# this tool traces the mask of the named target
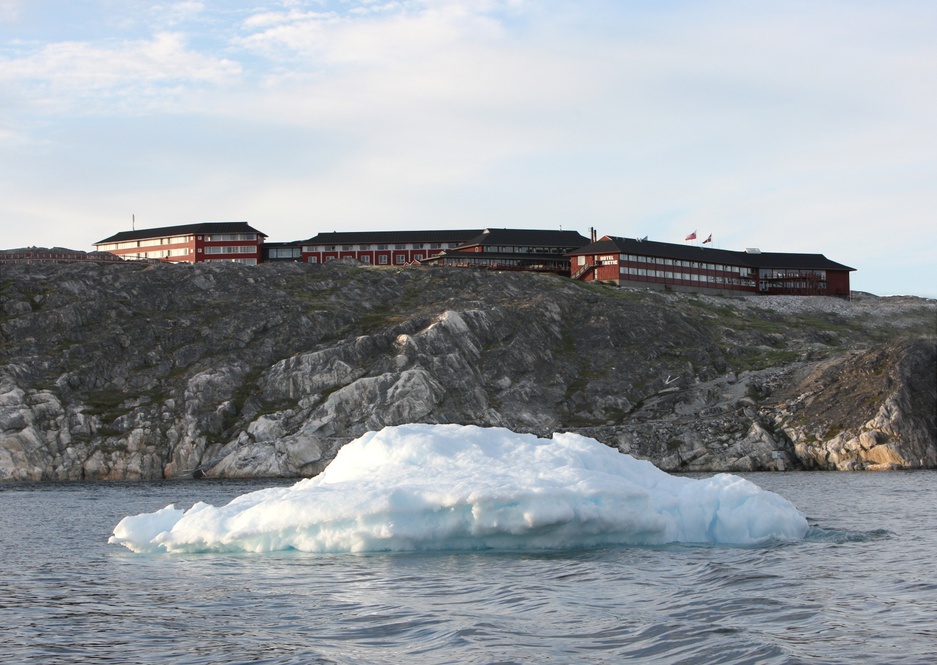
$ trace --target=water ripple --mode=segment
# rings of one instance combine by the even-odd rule
[[[805,542],[754,548],[701,547],[619,548],[547,553],[488,552],[424,554],[312,555],[295,552],[255,555],[136,556],[105,545],[106,535],[119,516],[206,495],[214,487],[213,504],[245,491],[245,484],[94,485],[0,490],[0,622],[4,663],[122,663],[200,665],[204,663],[331,664],[550,663],[590,664],[629,661],[652,663],[765,663],[769,665],[883,663],[918,665],[931,662],[937,637],[937,575],[932,558],[937,548],[937,517],[919,508],[937,503],[937,474],[891,475],[774,474],[755,482],[771,484],[816,518]],[[855,505],[874,506],[876,511],[856,516]]]

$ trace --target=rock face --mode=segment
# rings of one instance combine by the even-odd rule
[[[820,298],[723,298],[623,290],[578,283],[552,276],[445,268],[380,269],[346,264],[154,265],[4,265],[0,291],[0,480],[136,479],[315,475],[331,460],[341,445],[369,430],[410,422],[478,424],[531,432],[580,431],[668,471],[937,468],[937,303],[932,300],[862,296],[850,302]]]

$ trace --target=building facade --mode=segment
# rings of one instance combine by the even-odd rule
[[[589,239],[575,231],[519,229],[486,229],[474,237],[448,251],[431,257],[423,262],[434,265],[482,268],[497,270],[516,270],[558,273],[568,275],[570,270],[569,253],[589,243]]]
[[[0,262],[27,263],[52,263],[95,262],[109,262],[120,261],[119,257],[109,253],[100,251],[88,252],[63,248],[48,248],[31,247],[9,250],[0,250]]]
[[[301,242],[266,242],[261,246],[262,263],[275,262],[298,262],[302,260],[302,249]]]
[[[202,223],[141,230],[123,231],[93,244],[97,251],[109,252],[124,259],[139,260],[153,260],[178,263],[193,263],[215,261],[229,261],[252,265],[262,262],[262,248],[265,235],[245,222],[206,222]]]
[[[366,264],[381,266],[401,266],[416,262],[422,262],[430,257],[462,244],[468,240],[481,234],[481,230],[420,230],[414,231],[342,232],[321,233],[302,243],[301,257],[304,263],[324,263],[335,259],[350,258]]]
[[[698,292],[791,295],[825,295],[849,298],[850,293],[850,273],[855,269],[830,260],[821,254],[764,253],[752,248],[741,252],[609,236],[605,237],[571,253],[571,278],[584,281],[595,281],[627,286]]]

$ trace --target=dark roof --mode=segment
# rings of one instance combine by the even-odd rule
[[[580,247],[589,243],[589,239],[575,231],[524,229],[485,229],[483,232],[466,241],[463,246],[485,246],[489,245],[510,246],[532,246],[566,248]]]
[[[94,243],[94,245],[144,239],[195,234],[226,233],[257,233],[264,237],[268,236],[250,226],[247,222],[203,222],[199,223],[120,232],[103,240]]]
[[[463,242],[467,239],[479,235],[482,231],[476,229],[472,230],[425,230],[403,231],[365,231],[333,232],[321,233],[303,242],[303,244],[318,245],[417,243]]]
[[[755,268],[785,268],[851,271],[855,269],[833,261],[820,254],[786,253],[772,252],[756,253],[709,248],[702,246],[684,245],[610,236],[605,236],[601,240],[569,253],[570,256],[590,254],[623,253],[654,257],[712,263],[718,263]]]

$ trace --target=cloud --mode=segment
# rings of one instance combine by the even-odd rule
[[[15,20],[19,15],[22,4],[22,0],[0,0],[0,20],[9,21]]]
[[[918,245],[937,201],[937,130],[933,118],[937,103],[937,4],[905,0],[888,3],[792,2],[754,5],[728,0],[709,3],[625,3],[602,0],[512,2],[491,0],[307,1],[234,0],[224,3],[177,2],[121,11],[125,32],[110,27],[42,43],[12,40],[0,54],[0,146],[42,142],[49,156],[79,162],[81,151],[102,150],[102,163],[123,163],[119,145],[105,140],[121,120],[136,118],[125,130],[148,169],[121,177],[121,187],[135,188],[133,199],[166,206],[164,187],[177,193],[164,221],[221,207],[237,218],[276,219],[266,230],[281,238],[309,237],[322,228],[387,228],[406,225],[597,227],[601,232],[679,241],[695,228],[712,232],[722,247],[826,252],[837,261],[863,256],[880,265]],[[88,207],[107,204],[109,180],[83,176],[75,191],[98,191]],[[35,184],[45,170],[37,157]],[[14,164],[15,147],[1,160]],[[48,125],[33,132],[37,116]]]
[[[182,0],[184,1],[174,2],[168,6],[160,5],[156,5],[151,8],[151,11],[158,16],[161,21],[168,26],[174,26],[191,20],[204,12],[206,8],[205,3],[197,0]]]
[[[241,66],[233,60],[200,53],[187,48],[183,34],[163,31],[149,39],[99,44],[72,41],[47,44],[34,52],[0,59],[0,85],[7,95],[32,105],[34,109],[45,113],[110,114],[117,112],[136,112],[168,107],[188,90],[198,86],[216,86],[235,81],[241,73]]]

